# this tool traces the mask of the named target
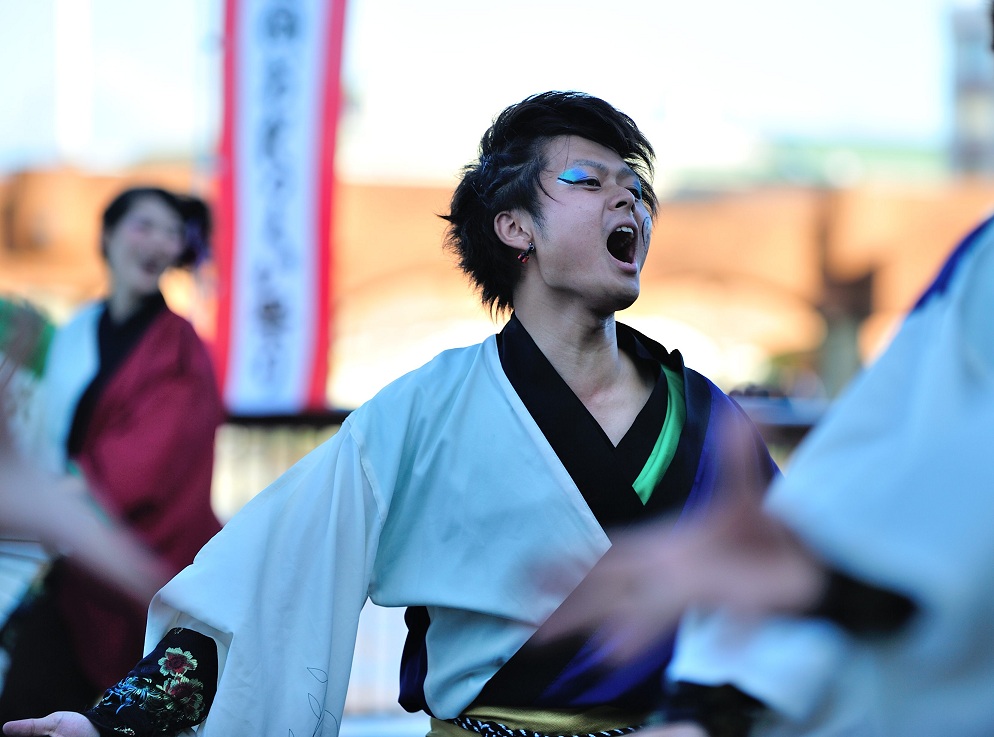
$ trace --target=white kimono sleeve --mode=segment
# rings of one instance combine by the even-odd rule
[[[214,705],[198,733],[208,735],[260,734],[337,735],[349,677],[360,611],[365,601],[382,522],[381,501],[375,498],[347,422],[336,436],[304,458],[243,508],[199,553],[194,563],[163,588],[152,603],[145,650],[152,648],[170,628],[183,625],[214,637],[219,646],[219,683]]]

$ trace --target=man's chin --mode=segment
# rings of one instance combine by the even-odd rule
[[[619,297],[618,304],[614,311],[619,311],[627,309],[635,303],[640,295],[640,290],[637,285],[636,288],[629,294]]]
[[[632,306],[636,301],[638,297],[637,293],[630,297],[618,298],[604,305],[601,311],[604,316],[611,316]]]

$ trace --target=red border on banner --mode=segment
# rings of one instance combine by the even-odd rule
[[[234,245],[236,241],[235,202],[235,168],[236,164],[234,140],[237,96],[236,74],[238,47],[238,10],[239,0],[226,0],[225,7],[223,65],[223,96],[222,125],[218,156],[218,188],[216,210],[216,239],[215,257],[217,271],[216,294],[216,325],[214,345],[215,367],[223,397],[228,386],[232,305],[234,298]]]
[[[327,406],[327,384],[329,376],[329,356],[334,310],[331,291],[335,239],[333,231],[335,196],[335,154],[342,93],[341,74],[346,0],[330,0],[327,24],[325,67],[323,90],[320,150],[320,169],[317,204],[317,241],[315,294],[317,317],[310,383],[306,402],[309,410],[322,409]]]

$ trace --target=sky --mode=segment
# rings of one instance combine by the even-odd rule
[[[951,135],[950,8],[977,5],[979,0],[654,0],[618,6],[598,0],[351,0],[347,10],[343,71],[349,102],[340,126],[339,175],[353,179],[448,181],[475,152],[479,136],[500,109],[534,92],[550,89],[578,89],[601,96],[632,116],[657,147],[659,171],[689,166],[733,166],[759,142],[772,138],[824,142],[844,141],[942,147]],[[222,0],[0,0],[0,162],[0,175],[20,168],[66,163],[93,169],[110,168],[161,155],[194,156],[208,167],[220,124]]]

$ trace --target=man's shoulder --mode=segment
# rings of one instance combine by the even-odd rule
[[[496,351],[493,336],[479,344],[445,350],[421,366],[412,370],[393,380],[355,411],[361,415],[366,413],[386,411],[395,413],[403,408],[422,404],[433,405],[444,401],[444,397],[452,394],[470,378],[478,374],[489,359],[488,351]]]

